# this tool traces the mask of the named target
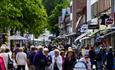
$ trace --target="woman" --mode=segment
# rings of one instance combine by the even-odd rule
[[[56,49],[54,50],[55,54],[52,59],[52,70],[62,70],[62,58],[59,53],[59,51],[60,50]]]
[[[68,49],[65,60],[64,66],[64,70],[73,70],[74,64],[76,61],[75,54],[72,49],[71,47],[70,49]]]
[[[17,66],[18,64],[17,69],[18,70],[22,70],[20,69],[25,70],[25,67],[27,63],[27,57],[26,53],[23,52],[23,48],[21,47],[20,46],[19,51],[16,56]]]
[[[13,67],[14,67],[13,70],[17,70],[17,66],[16,57],[16,53],[13,52],[12,55]]]
[[[2,49],[0,47],[0,70],[6,70],[6,69],[3,57],[1,54],[2,54]]]

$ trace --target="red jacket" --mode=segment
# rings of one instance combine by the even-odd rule
[[[0,56],[0,70],[6,70],[3,58]]]

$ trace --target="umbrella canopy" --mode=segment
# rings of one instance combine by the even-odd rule
[[[9,40],[26,40],[28,39],[19,35],[12,35],[14,36],[9,36]]]

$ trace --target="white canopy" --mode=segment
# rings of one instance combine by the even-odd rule
[[[85,32],[87,33],[84,33],[79,36],[75,39],[75,42],[80,39],[87,35],[89,32]]]
[[[11,35],[13,36],[9,36],[9,40],[26,40],[28,39],[19,35]]]

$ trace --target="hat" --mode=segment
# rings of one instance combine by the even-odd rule
[[[59,52],[59,50],[57,49],[53,50],[56,52]]]
[[[30,45],[30,48],[34,48],[33,44],[31,47]]]
[[[44,51],[49,51],[49,49],[48,48],[44,48]]]

